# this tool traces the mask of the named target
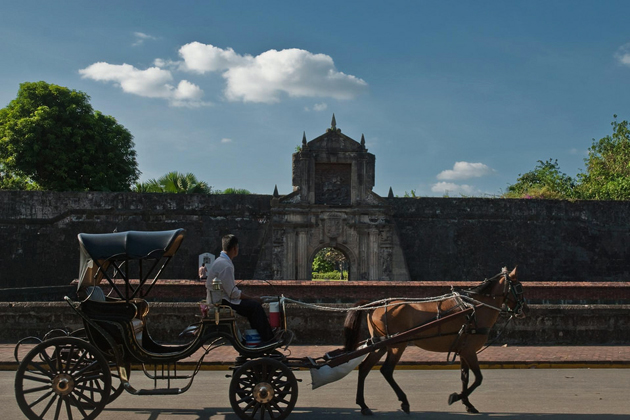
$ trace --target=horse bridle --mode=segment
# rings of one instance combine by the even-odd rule
[[[504,303],[505,309],[502,309],[509,314],[518,318],[519,317],[523,316],[523,308],[525,303],[523,297],[523,288],[521,282],[512,282],[506,270],[501,274],[503,274],[505,280],[504,297]],[[506,303],[509,295],[510,295],[514,298],[515,304],[514,308],[510,308]]]
[[[512,282],[506,268],[502,272],[489,279],[485,279],[484,283],[492,282],[503,276],[505,281],[504,283],[503,298],[504,301],[502,309],[488,304],[483,304],[483,305],[503,313],[506,313],[512,316],[519,318],[523,316],[523,310],[525,303],[523,297],[523,288],[521,282]],[[516,302],[514,308],[510,308],[506,303],[508,299],[508,296],[512,296]],[[463,292],[469,294],[476,294],[490,297],[491,295],[472,291],[471,289]]]

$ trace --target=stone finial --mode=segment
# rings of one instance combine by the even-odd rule
[[[277,188],[277,184],[276,184],[274,189],[273,196],[274,198],[278,198],[279,196],[278,190]]]
[[[305,147],[307,146],[307,142],[305,134],[305,130],[303,133],[302,146]]]
[[[363,133],[361,139],[361,141],[360,142],[363,149],[365,149],[365,139]]]
[[[391,185],[389,190],[388,197],[389,198],[394,198],[394,196],[393,191]]]
[[[336,121],[334,113],[333,113],[332,117],[331,126],[331,130],[336,130]]]

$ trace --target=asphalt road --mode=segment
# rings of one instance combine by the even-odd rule
[[[554,420],[582,420],[589,419],[612,420],[630,419],[630,369],[494,369],[484,371],[484,382],[471,396],[470,400],[482,414],[468,415],[461,403],[447,404],[448,394],[460,391],[461,384],[458,370],[405,370],[396,372],[395,378],[406,393],[411,405],[411,414],[407,415],[401,411],[395,395],[378,371],[371,372],[366,384],[366,399],[374,414],[374,418],[451,420],[469,418],[512,418]],[[201,371],[189,391],[179,396],[134,396],[124,393],[99,416],[98,420],[198,420],[239,419],[231,410],[228,398],[229,380],[225,371]],[[309,372],[296,372],[296,377],[304,381],[299,384],[299,397],[295,408],[288,418],[292,420],[330,420],[342,418],[349,420],[363,418],[354,402],[356,387],[356,370],[344,379],[311,391]],[[14,372],[0,372],[0,401],[3,419],[19,419],[24,418],[16,403],[13,388]],[[133,371],[132,384],[139,388],[137,379],[141,372]]]

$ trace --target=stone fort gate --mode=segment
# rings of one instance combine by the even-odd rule
[[[319,250],[326,247],[333,248],[341,252],[349,263],[348,280],[387,280],[406,281],[410,279],[397,230],[391,216],[392,212],[386,200],[372,191],[375,177],[375,156],[366,150],[364,135],[359,142],[341,133],[333,116],[331,126],[324,134],[308,142],[304,133],[301,149],[292,155],[293,193],[280,197],[276,189],[271,203],[272,255],[273,279],[311,280],[313,259]]]

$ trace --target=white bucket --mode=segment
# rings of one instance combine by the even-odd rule
[[[245,331],[245,342],[246,346],[252,347],[257,346],[261,343],[261,339],[259,334],[257,330],[253,329],[248,329],[246,330]]]

